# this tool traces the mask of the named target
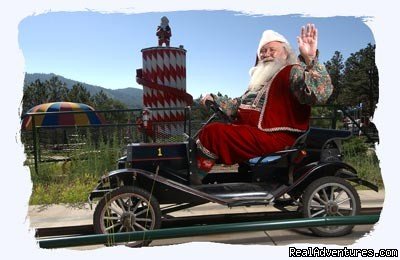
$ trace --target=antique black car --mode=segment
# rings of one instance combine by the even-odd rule
[[[252,159],[239,165],[236,173],[228,172],[209,173],[200,184],[194,183],[192,177],[197,171],[195,138],[197,134],[190,136],[190,126],[185,141],[168,143],[132,143],[127,146],[127,155],[119,161],[119,169],[110,172],[102,177],[97,186],[89,196],[89,202],[99,198],[93,217],[94,228],[97,233],[106,233],[129,232],[157,229],[161,228],[163,218],[171,212],[211,202],[230,207],[264,205],[294,206],[306,218],[330,216],[353,216],[359,213],[361,206],[360,198],[353,184],[366,186],[376,191],[378,190],[376,186],[358,177],[356,169],[342,161],[341,141],[352,136],[350,131],[315,128],[311,128],[299,137],[292,147],[275,153]],[[310,227],[315,236],[340,236],[351,232],[353,226]],[[217,118],[227,118],[216,104],[211,104],[214,113],[207,123]],[[152,241],[131,241],[128,246],[146,246]]]

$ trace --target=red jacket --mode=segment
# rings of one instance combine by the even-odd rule
[[[295,132],[303,132],[307,130],[309,126],[309,121],[311,113],[311,106],[304,104],[300,104],[290,89],[290,73],[293,65],[285,66],[285,67],[276,74],[272,80],[268,82],[261,91],[265,91],[264,103],[261,109],[256,106],[253,107],[244,105],[240,105],[238,112],[238,120],[234,123],[241,124],[245,124],[258,127],[261,131],[270,132],[284,131]]]

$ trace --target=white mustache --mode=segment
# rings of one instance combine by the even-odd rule
[[[270,80],[271,80],[274,75],[285,65],[286,65],[286,62],[278,59],[265,59],[258,62],[257,66],[253,67],[251,70],[251,78],[249,83],[249,87],[248,89],[252,91],[256,91],[260,89],[264,83]]]
[[[273,58],[266,58],[260,61],[262,63],[266,63],[273,62],[276,60]]]

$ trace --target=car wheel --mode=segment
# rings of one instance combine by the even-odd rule
[[[103,234],[119,233],[124,232],[146,231],[160,228],[161,224],[161,212],[159,204],[155,197],[145,190],[136,187],[128,186],[123,186],[107,194],[101,199],[96,207],[93,218],[94,229],[96,233]],[[130,241],[125,243],[126,246],[133,247],[148,246],[152,241]],[[115,244],[111,240],[108,244],[109,245]]]
[[[302,208],[304,217],[308,218],[334,216],[354,216],[359,214],[361,207],[360,197],[354,187],[347,181],[341,178],[332,176],[327,177],[323,177],[312,182],[306,189],[303,195],[303,208]],[[354,226],[352,225],[346,225],[344,226],[335,226],[313,227],[309,229],[318,236],[332,237],[341,236],[350,233]]]

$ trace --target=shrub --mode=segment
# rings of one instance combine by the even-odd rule
[[[364,138],[362,137],[353,137],[343,142],[343,152],[345,156],[352,156],[361,155],[365,155],[368,149],[368,145],[366,143]]]
[[[357,171],[360,178],[367,180],[383,188],[383,182],[381,172],[379,165],[379,160],[373,148],[369,148],[364,137],[354,137],[343,142],[343,149],[344,161],[354,167]]]

